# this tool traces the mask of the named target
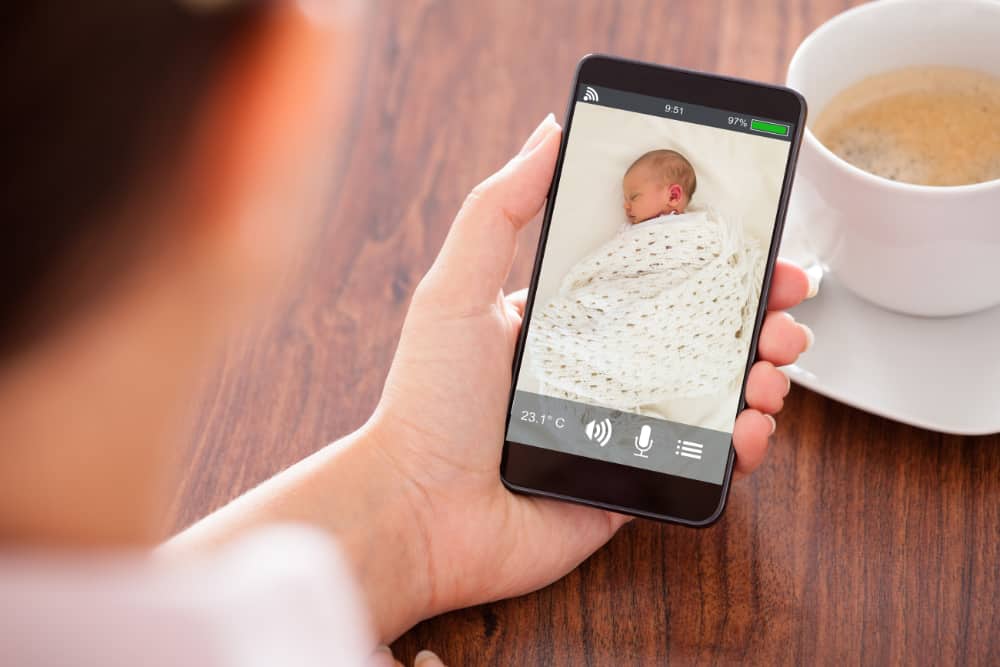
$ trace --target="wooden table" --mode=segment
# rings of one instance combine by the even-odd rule
[[[945,436],[876,418],[796,387],[786,404],[768,461],[752,478],[736,484],[726,514],[717,525],[702,531],[637,521],[568,577],[533,595],[453,613],[422,623],[395,643],[396,655],[410,659],[421,646],[434,649],[451,665],[580,665],[761,663],[766,664],[1000,664],[1000,437],[970,438]],[[797,43],[813,28],[851,3],[832,0],[666,2],[401,0],[381,3],[370,22],[361,88],[342,92],[354,101],[354,121],[342,149],[346,157],[327,232],[302,260],[302,283],[269,324],[235,335],[218,372],[207,383],[172,521],[179,529],[325,443],[357,427],[374,407],[394,349],[410,291],[430,264],[466,191],[508,158],[547,111],[562,115],[574,64],[583,53],[595,51],[778,82]],[[527,230],[509,286],[525,286],[537,237],[537,224]]]

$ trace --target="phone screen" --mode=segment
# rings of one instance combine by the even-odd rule
[[[790,155],[797,132],[794,123],[735,110],[702,105],[592,83],[579,78],[541,253],[520,361],[517,365],[506,441],[721,486],[725,482],[735,419],[742,404],[742,394]]]

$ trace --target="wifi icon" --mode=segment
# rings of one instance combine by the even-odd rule
[[[585,427],[585,433],[588,439],[593,442],[597,442],[603,448],[610,440],[612,433],[612,425],[610,419],[606,418],[600,421],[590,420]]]
[[[583,101],[596,103],[599,102],[599,96],[596,90],[592,86],[587,86],[583,97]]]

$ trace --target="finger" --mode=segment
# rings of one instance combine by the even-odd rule
[[[553,174],[561,133],[559,126],[550,113],[525,145],[525,151],[512,159],[499,171],[478,185],[466,199],[449,232],[442,249],[425,279],[424,289],[430,289],[452,306],[465,310],[493,303],[507,276],[515,253],[518,230],[536,215],[544,203]]]
[[[819,286],[820,272],[807,272],[797,265],[780,258],[775,265],[768,298],[768,310],[783,310],[791,308],[799,304],[805,299],[815,295]]]
[[[615,512],[607,511],[607,514],[609,519],[609,523],[613,531],[617,532],[618,529],[628,523],[634,520],[636,517]]]
[[[527,288],[523,288],[507,295],[506,300],[509,305],[513,307],[519,316],[523,316],[524,310],[526,306]]]
[[[749,374],[745,394],[747,405],[768,414],[774,415],[782,410],[784,398],[790,389],[790,381],[789,377],[776,368],[773,364],[767,361],[759,361],[753,365]]]
[[[799,355],[810,347],[814,339],[812,331],[805,325],[799,324],[788,313],[780,312],[767,313],[760,335],[758,346],[758,359],[769,361],[778,366],[794,363]]]
[[[765,457],[768,447],[770,437],[776,426],[774,418],[755,409],[746,409],[737,418],[733,433],[733,444],[736,451],[736,460],[734,470],[740,476],[748,474],[758,467]]]
[[[537,146],[551,129],[551,124],[547,121],[552,120],[554,123],[554,117],[550,112],[537,127],[532,132],[528,139],[527,139],[518,153],[519,156],[528,153]]]
[[[400,663],[394,659],[390,648],[385,645],[379,645],[376,650],[367,663],[368,667],[396,667],[394,666]]]
[[[417,653],[414,662],[414,667],[445,667],[443,663],[439,657],[431,651],[424,649]]]

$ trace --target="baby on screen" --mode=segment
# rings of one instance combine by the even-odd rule
[[[647,152],[634,161],[626,171],[623,180],[624,210],[630,224],[636,224],[665,215],[684,214],[697,186],[696,174],[690,162],[680,153],[674,150],[660,149]]]
[[[689,208],[697,183],[694,167],[686,157],[675,150],[661,149],[644,153],[629,166],[622,179],[624,213],[629,221],[617,234],[572,266],[563,278],[558,293],[534,314],[528,340],[534,372],[542,394],[637,413],[655,414],[664,401],[714,395],[738,386],[746,361],[749,338],[746,334],[755,314],[764,257],[755,242],[745,241],[740,224],[729,223],[710,209],[698,210]]]

